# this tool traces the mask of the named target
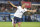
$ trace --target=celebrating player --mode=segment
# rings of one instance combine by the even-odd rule
[[[18,23],[18,27],[20,27],[21,21],[21,20],[23,13],[27,11],[32,12],[36,12],[36,10],[27,10],[25,7],[26,3],[22,4],[22,6],[18,6],[18,7],[13,4],[9,1],[7,2],[13,6],[13,7],[17,8],[17,10],[14,15],[14,21],[13,26],[16,27],[16,23]]]

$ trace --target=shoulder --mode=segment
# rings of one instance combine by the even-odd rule
[[[25,11],[27,11],[27,8],[24,8]]]
[[[24,8],[24,10],[27,10],[27,8]]]
[[[17,8],[21,8],[21,6],[17,6]]]

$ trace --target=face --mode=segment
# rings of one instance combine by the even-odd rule
[[[21,6],[25,8],[25,5],[24,4]]]
[[[25,7],[26,4],[22,4],[22,7],[26,8]]]

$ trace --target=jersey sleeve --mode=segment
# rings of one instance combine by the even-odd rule
[[[19,8],[19,6],[16,7]]]
[[[24,10],[27,11],[26,7]]]

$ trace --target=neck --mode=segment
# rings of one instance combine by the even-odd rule
[[[21,8],[24,9],[24,7]]]

